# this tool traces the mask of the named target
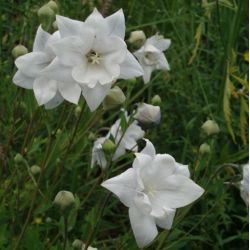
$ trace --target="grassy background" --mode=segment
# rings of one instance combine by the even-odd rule
[[[145,1],[127,0],[116,0],[108,8],[109,15],[122,7],[125,13],[128,39],[129,32],[138,29],[143,29],[148,37],[158,32],[173,41],[166,54],[171,67],[171,72],[154,72],[151,83],[145,86],[139,78],[136,83],[125,81],[117,81],[128,98],[123,107],[131,111],[139,101],[150,102],[152,95],[159,94],[162,99],[162,121],[159,127],[147,131],[147,138],[152,140],[158,152],[166,152],[174,156],[178,162],[189,164],[192,178],[206,190],[205,195],[192,206],[178,210],[173,229],[169,231],[161,231],[158,238],[148,249],[247,249],[248,233],[248,212],[236,188],[229,183],[240,181],[241,172],[230,164],[240,164],[248,162],[248,105],[248,63],[244,58],[244,54],[248,49],[248,2],[228,0],[213,1],[149,0]],[[37,105],[32,92],[17,87],[11,82],[15,69],[11,51],[16,44],[22,43],[31,51],[36,29],[39,24],[36,12],[46,1],[24,0],[0,1],[1,17],[1,44],[0,135],[0,172],[2,180],[0,184],[0,249],[50,249],[54,250],[62,248],[63,222],[59,212],[53,206],[52,201],[59,190],[69,190],[77,196],[77,206],[71,211],[69,230],[69,250],[74,239],[79,238],[85,242],[93,239],[91,245],[101,249],[137,249],[130,227],[126,208],[114,197],[110,197],[105,204],[107,192],[98,186],[101,180],[99,168],[89,169],[93,139],[99,137],[107,127],[111,126],[119,115],[119,111],[104,112],[101,107],[92,115],[85,103],[81,101],[82,112],[79,116],[74,113],[75,106],[65,103],[54,110],[47,111]],[[91,12],[94,6],[101,10],[103,5],[102,1],[70,1],[62,0],[58,2],[61,14],[75,19],[84,20]],[[200,128],[207,118],[215,119],[220,127],[220,134],[207,138],[202,136]],[[14,158],[17,153],[22,153],[30,167],[35,164],[41,166],[43,172],[32,180],[25,164],[15,165]],[[133,160],[132,154],[128,154],[113,165],[109,175],[113,176],[128,168]],[[206,141],[211,147],[211,154],[202,156],[198,153],[199,146]],[[103,217],[99,220],[101,212]]]

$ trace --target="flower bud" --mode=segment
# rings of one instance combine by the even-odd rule
[[[143,103],[139,105],[137,112],[134,117],[136,117],[135,118],[143,128],[149,128],[160,123],[161,118],[161,114],[160,107],[144,103]]]
[[[47,6],[52,9],[55,13],[58,13],[58,6],[56,2],[51,0],[52,1],[50,1],[44,6]]]
[[[201,128],[204,133],[208,136],[219,133],[220,130],[218,125],[215,121],[211,120],[207,120],[202,126]]]
[[[128,40],[129,43],[134,44],[138,46],[140,46],[146,41],[146,37],[144,32],[141,30],[136,30],[138,31],[134,31],[130,33],[130,36]]]
[[[114,152],[116,148],[115,144],[109,139],[107,139],[103,142],[102,147],[102,148],[104,152],[105,153],[109,154]]]
[[[50,27],[55,18],[55,12],[48,6],[45,5],[41,7],[38,11],[38,15],[40,22],[41,23],[44,30],[48,31],[48,30]]]
[[[24,160],[23,156],[19,153],[17,154],[16,155],[14,158],[15,163],[19,164],[20,163]]]
[[[52,26],[54,30],[58,30],[58,26],[56,21],[54,21],[52,25]]]
[[[115,87],[111,89],[106,97],[103,102],[104,111],[105,110],[107,110],[115,108],[123,104],[126,98],[122,90],[117,86],[115,86]]]
[[[199,153],[203,155],[204,154],[209,154],[210,152],[210,146],[206,143],[202,143],[204,144],[201,144],[199,149]]]
[[[162,101],[161,102],[161,97],[158,95],[154,95],[152,99],[151,100],[151,104],[154,105],[159,106],[160,105]]]
[[[74,110],[74,114],[76,117],[80,117],[79,116],[82,110],[81,106],[76,106],[76,108]]]
[[[20,56],[24,55],[28,53],[28,49],[24,46],[20,44],[16,46],[15,46],[12,51],[12,54],[14,58],[18,58]]]
[[[59,191],[54,200],[54,204],[58,206],[61,210],[62,212],[66,210],[71,208],[75,203],[75,199],[73,194],[71,192],[67,191]]]
[[[49,224],[50,223],[52,222],[52,219],[49,217],[48,216],[45,220],[45,222]]]
[[[37,175],[40,174],[41,170],[41,168],[39,166],[35,165],[34,165],[30,167],[30,170],[33,175]]]
[[[75,239],[72,244],[73,249],[80,250],[82,249],[83,243],[81,240],[77,239]]]

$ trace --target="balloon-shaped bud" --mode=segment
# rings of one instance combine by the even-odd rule
[[[106,97],[103,102],[103,108],[106,110],[113,109],[122,105],[126,99],[126,98],[122,90],[117,86],[115,86],[115,87],[111,89]]]
[[[28,53],[28,49],[24,46],[20,44],[16,46],[15,46],[12,51],[12,54],[15,59],[19,57]]]
[[[202,126],[201,128],[204,133],[208,136],[213,135],[219,133],[220,129],[217,123],[213,120],[207,120]]]

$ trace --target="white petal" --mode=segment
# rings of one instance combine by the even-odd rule
[[[84,87],[83,86],[82,93],[83,95],[91,111],[92,111],[96,110],[103,100],[108,93],[110,89],[112,84],[101,85],[98,82],[94,88]]]
[[[148,165],[152,165],[152,157],[150,155],[139,153],[135,153],[136,157],[133,163],[133,167],[135,170],[140,169],[138,170],[144,171],[143,169],[147,168]]]
[[[131,225],[137,244],[140,248],[142,248],[146,246],[152,242],[156,237],[158,233],[158,231],[153,217],[145,215],[138,209],[134,206],[129,208],[129,216]]]
[[[45,49],[46,44],[48,40],[51,35],[42,29],[41,25],[40,25],[37,31],[35,39],[33,46],[33,51],[36,52],[43,52]]]
[[[148,39],[147,38],[147,43],[151,44],[161,51],[163,51],[169,48],[171,44],[171,40],[169,39],[164,39],[159,36],[160,35],[156,35],[154,36],[153,36]]]
[[[143,75],[143,79],[145,84],[146,84],[150,81],[151,75],[154,69],[154,67],[145,65],[143,65],[144,74]]]
[[[14,76],[13,79],[13,81],[16,85],[26,89],[32,89],[33,87],[33,85],[35,78],[29,77],[22,73],[21,72],[19,69]]]
[[[60,105],[63,101],[64,99],[58,91],[55,96],[50,101],[44,105],[45,107],[45,109],[51,109],[55,108]]]
[[[84,23],[80,21],[74,20],[63,16],[57,15],[56,18],[56,22],[58,26],[59,31],[62,37],[63,38],[69,36],[78,36],[78,35],[82,33],[80,33],[83,28],[84,30]]]
[[[123,141],[121,141],[118,146],[112,159],[112,160],[116,160],[120,157],[126,153],[126,148]]]
[[[188,165],[184,165],[176,162],[176,167],[175,174],[178,175],[182,175],[187,177],[190,178],[190,173],[188,167]]]
[[[52,98],[56,95],[57,91],[57,82],[53,80],[49,80],[41,77],[42,78],[38,78],[34,81],[34,85],[33,88],[35,96],[39,105],[42,105],[47,103],[52,100]]]
[[[140,153],[148,155],[152,157],[152,158],[155,157],[156,153],[154,146],[148,139],[143,139],[146,141],[146,145],[142,151]]]
[[[85,54],[91,49],[92,42],[91,37],[85,39],[87,40],[83,42],[80,38],[72,36],[73,37],[67,37],[60,40],[52,44],[51,43],[51,47],[54,52],[58,57],[62,63],[68,66],[81,65],[86,62],[87,58],[86,60]]]
[[[175,215],[176,211],[175,209],[165,208],[164,207],[164,212],[165,212],[163,216],[159,217],[155,217],[155,221],[158,226],[160,227],[168,230],[171,229]]]
[[[15,63],[17,67],[21,72],[29,77],[37,77],[40,73],[49,63],[50,62],[45,53],[39,52],[33,52],[26,54],[17,58],[15,62]]]
[[[91,167],[93,167],[96,163],[101,167],[104,169],[106,168],[107,164],[107,163],[104,152],[103,153],[102,145],[103,143],[106,139],[106,137],[101,137],[96,140],[93,147],[92,152]]]
[[[203,194],[204,190],[190,179],[184,176],[180,175],[173,175],[165,179],[165,184],[161,183],[161,188],[160,188],[151,196],[149,195],[150,200],[154,209],[161,209],[165,207],[172,208],[176,208],[183,207],[190,204],[200,197]],[[158,179],[157,182],[158,184]]]
[[[121,201],[125,206],[129,207],[133,204],[133,200],[136,194],[136,188],[137,184],[136,179],[136,175],[134,169],[130,168],[121,174],[117,176],[107,180],[100,185],[104,187],[115,194]]]
[[[125,35],[125,21],[124,14],[122,9],[120,9],[120,10],[109,16],[104,19],[107,21],[107,22],[109,30],[109,35],[114,35],[118,36],[123,39],[124,39]]]
[[[135,77],[142,76],[143,74],[143,70],[140,64],[139,63],[132,54],[128,51],[127,52],[127,53],[125,61],[121,64],[120,65],[120,74],[119,78],[124,79],[129,79]]]
[[[60,40],[61,38],[59,31],[57,31],[53,33],[49,38],[46,45],[45,50],[47,56],[52,60],[54,59],[56,55],[55,54],[51,47],[51,43],[52,44]]]
[[[62,95],[64,99],[72,103],[77,104],[78,104],[79,99],[81,94],[81,87],[75,83],[73,82],[58,82],[58,89],[61,94]]]
[[[168,62],[164,54],[162,52],[159,56],[159,61],[157,65],[156,64],[156,69],[166,70],[170,70],[170,67]]]

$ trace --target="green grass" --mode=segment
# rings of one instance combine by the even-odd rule
[[[169,231],[161,231],[158,238],[147,249],[165,250],[186,249],[247,249],[248,241],[248,210],[240,197],[239,190],[224,182],[235,182],[241,179],[240,172],[229,164],[245,164],[248,160],[248,146],[244,138],[248,138],[248,125],[243,121],[248,120],[248,114],[243,106],[248,103],[248,86],[244,86],[241,81],[248,80],[248,65],[243,56],[248,49],[248,1],[232,0],[210,1],[204,6],[205,1],[157,0],[140,1],[136,0],[116,0],[109,8],[109,15],[122,7],[125,13],[128,39],[129,32],[138,29],[143,29],[148,37],[158,32],[173,41],[166,54],[171,67],[171,72],[154,72],[151,83],[144,86],[140,78],[133,84],[126,81],[117,81],[127,97],[130,92],[130,97],[124,106],[131,112],[134,108],[136,103],[142,101],[149,103],[154,94],[159,94],[162,99],[161,109],[162,115],[161,124],[157,127],[147,131],[147,136],[154,144],[158,153],[168,153],[174,156],[177,161],[188,164],[193,179],[207,191],[202,198],[191,206],[178,210],[173,229]],[[63,239],[63,221],[61,215],[51,202],[59,190],[68,190],[74,193],[78,200],[76,207],[71,211],[68,236],[69,242],[67,249],[71,249],[71,243],[77,238],[91,241],[91,245],[100,249],[117,249],[132,250],[137,248],[130,226],[126,208],[114,197],[109,197],[106,204],[108,192],[99,186],[101,170],[97,167],[91,170],[90,165],[93,136],[98,137],[102,135],[102,128],[111,126],[119,115],[119,110],[105,112],[100,108],[92,114],[82,99],[80,105],[84,111],[77,118],[74,114],[75,105],[65,103],[54,110],[47,111],[42,107],[38,107],[32,92],[17,87],[11,82],[15,71],[14,60],[11,55],[11,51],[16,44],[21,43],[31,51],[34,38],[39,22],[36,12],[46,2],[33,0],[17,1],[1,1],[1,30],[2,44],[1,48],[0,131],[0,249],[49,249],[53,250],[62,249]],[[76,19],[83,20],[90,14],[94,6],[101,10],[102,1],[59,1],[60,14]],[[201,126],[208,118],[214,119],[220,125],[220,134],[205,139],[201,133]],[[17,153],[21,153],[30,165],[39,165],[42,169],[40,176],[35,176],[35,185],[24,164],[16,165],[13,159]],[[130,153],[112,165],[108,176],[114,176],[131,166],[134,156]],[[199,147],[204,141],[211,145],[211,154],[203,156],[199,154]],[[35,223],[36,218],[41,218],[41,224]],[[197,46],[196,52],[192,59],[192,53]]]

